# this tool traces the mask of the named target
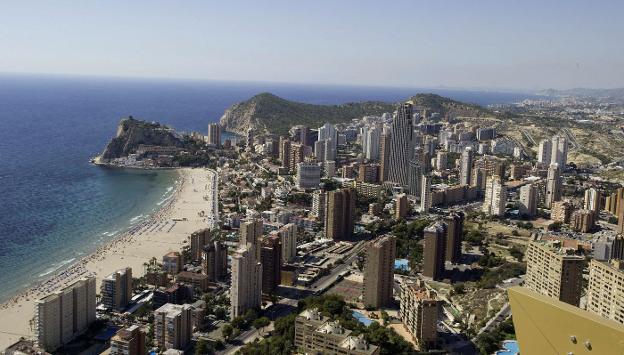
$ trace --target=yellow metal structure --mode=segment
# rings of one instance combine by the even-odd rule
[[[517,286],[509,289],[508,294],[513,316],[513,321],[521,355],[544,355],[553,354],[576,355],[580,354],[599,355],[624,354],[624,325],[614,321],[606,319],[581,309],[522,287]]]

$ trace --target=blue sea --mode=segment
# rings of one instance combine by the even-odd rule
[[[114,134],[120,118],[127,116],[166,123],[182,131],[206,131],[208,123],[217,121],[227,107],[261,92],[270,92],[288,99],[319,104],[334,104],[366,100],[400,101],[418,92],[433,92],[460,100],[484,105],[517,101],[532,96],[527,94],[427,89],[387,88],[254,83],[101,78],[97,77],[70,77],[35,75],[0,75],[0,271],[0,302],[36,281],[49,276],[150,215],[171,194],[177,175],[171,171],[129,171],[101,168],[89,164],[89,158],[99,153]]]

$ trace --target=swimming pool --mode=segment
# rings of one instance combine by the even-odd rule
[[[365,325],[366,326],[370,326],[368,325],[372,324],[373,320],[370,319],[363,314],[357,311],[352,311],[352,313],[353,317],[361,323]]]
[[[409,263],[407,259],[395,259],[394,266],[395,269],[403,270],[408,271],[410,270],[409,265]]]
[[[513,340],[507,340],[502,343],[503,350],[498,351],[497,350],[496,355],[515,355],[519,354],[519,349],[517,341]]]

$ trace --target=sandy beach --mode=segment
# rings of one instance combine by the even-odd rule
[[[34,331],[31,327],[30,322],[34,315],[34,301],[54,291],[84,275],[96,275],[98,290],[102,278],[118,269],[125,267],[132,267],[135,277],[143,275],[143,263],[154,257],[161,259],[164,254],[170,251],[179,251],[186,244],[191,233],[199,229],[209,226],[212,221],[208,216],[212,216],[216,205],[211,199],[217,195],[213,193],[213,172],[205,169],[179,169],[180,176],[175,192],[170,199],[150,218],[109,242],[101,246],[95,251],[43,282],[13,297],[0,306],[0,350],[2,350],[22,337],[33,337]]]

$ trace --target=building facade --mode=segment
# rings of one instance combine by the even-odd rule
[[[133,288],[132,269],[128,267],[129,268],[121,269],[103,278],[100,291],[102,305],[108,309],[120,312],[124,310],[132,298]]]
[[[445,259],[446,253],[445,248],[446,244],[445,237],[447,233],[447,227],[445,223],[437,222],[424,229],[423,267],[423,275],[434,280],[440,280],[443,278],[445,269]]]
[[[341,239],[350,238],[353,234],[355,214],[355,205],[356,195],[354,190],[349,188],[331,191],[328,193],[325,229],[326,237],[332,239]]]
[[[434,293],[424,288],[424,284],[421,280],[420,282],[401,285],[400,304],[400,317],[402,322],[410,334],[415,338],[418,343],[427,347],[435,347],[438,341],[437,326],[438,316],[440,309],[440,304]]]
[[[261,302],[262,276],[262,267],[256,258],[255,246],[249,243],[245,245],[240,245],[236,252],[231,256],[231,286],[230,290],[231,308],[231,318],[244,315],[247,310],[260,308]]]
[[[527,269],[525,280],[525,286],[534,291],[578,307],[582,289],[582,274],[584,258],[573,254],[570,250],[563,249],[560,242],[552,242],[534,241],[529,243],[526,253]]]
[[[96,281],[94,276],[82,278],[70,285],[35,302],[35,335],[37,346],[47,351],[52,352],[73,339],[76,335],[85,331],[96,318]]]
[[[379,308],[388,306],[392,303],[394,279],[394,262],[396,255],[396,240],[394,236],[390,235],[385,235],[371,241],[367,249],[366,260],[364,268],[363,291],[363,302],[366,307],[370,307]]]
[[[192,329],[192,307],[187,304],[182,305],[170,304],[168,303],[154,311],[154,343],[157,347],[165,349],[172,349],[183,350],[187,348],[191,341]]]
[[[495,175],[487,178],[485,193],[485,197],[484,202],[482,206],[482,211],[489,215],[498,216],[502,216],[505,214],[505,210],[507,198],[507,188],[503,183],[501,177],[497,175]]]

